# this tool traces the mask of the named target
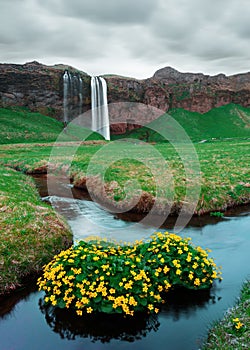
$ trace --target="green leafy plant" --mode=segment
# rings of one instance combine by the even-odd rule
[[[158,232],[151,236],[150,241],[138,241],[133,244],[127,244],[121,245],[116,243],[98,239],[87,241],[82,241],[57,255],[44,269],[43,276],[38,279],[39,289],[46,292],[45,303],[61,308],[73,308],[80,317],[84,313],[100,312],[107,313],[119,313],[129,315],[139,312],[158,313],[160,303],[165,302],[165,293],[175,286],[182,286],[192,289],[200,289],[209,288],[215,279],[220,277],[220,273],[213,260],[208,257],[208,252],[199,247],[193,247],[189,239],[184,239],[174,234]]]
[[[221,218],[224,217],[224,213],[220,212],[210,212],[210,216],[219,217]]]

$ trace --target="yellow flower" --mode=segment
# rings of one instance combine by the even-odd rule
[[[177,269],[176,271],[176,275],[180,275],[182,273],[180,269]]]
[[[154,308],[152,304],[149,304],[148,307],[149,310],[153,310]]]
[[[163,269],[163,271],[166,275],[169,270],[170,272],[170,267],[169,269],[166,265]]]
[[[216,270],[215,272],[214,270],[213,273],[211,277],[211,278],[215,278],[214,279],[218,277],[217,274]]]
[[[82,310],[78,310],[76,311],[77,315],[82,316]]]
[[[156,308],[154,309],[155,313],[158,313],[160,311],[158,310],[160,309]]]
[[[136,306],[137,304],[137,303],[133,296],[130,296],[129,301],[129,305]]]
[[[198,263],[196,262],[191,266],[195,269],[198,267]]]
[[[87,313],[92,313],[93,309],[90,307],[87,308]]]
[[[125,284],[124,287],[126,289],[132,289],[133,281],[130,280],[130,281]]]
[[[194,285],[199,286],[200,284],[200,279],[198,278],[196,278],[194,282]]]
[[[233,322],[239,322],[239,318],[235,318],[234,317]]]
[[[236,329],[239,329],[244,326],[244,324],[240,322],[238,322],[235,326]]]
[[[194,277],[193,272],[190,272],[188,276],[191,281]]]

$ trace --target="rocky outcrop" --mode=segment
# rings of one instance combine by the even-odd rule
[[[108,103],[123,102],[136,102],[155,107],[163,111],[167,111],[171,108],[182,108],[200,113],[204,113],[215,107],[231,103],[239,104],[246,107],[250,107],[250,73],[240,74],[229,76],[222,74],[211,76],[200,73],[182,73],[170,67],[159,69],[151,78],[140,80],[112,75],[104,76],[107,82],[108,90]],[[66,69],[74,76],[81,77],[82,83],[82,104],[81,111],[85,111],[91,108],[90,76],[85,73],[64,65],[46,66],[36,62],[31,62],[23,65],[11,64],[0,64],[0,106],[24,106],[34,111],[38,111],[63,121],[63,74]],[[141,124],[128,113],[123,117],[121,123],[117,118],[118,112],[110,113],[111,123],[111,132],[119,134],[137,127]],[[79,100],[77,95],[72,92],[69,120],[73,119],[79,112]],[[155,115],[144,114],[143,108],[139,119],[144,125],[154,119]]]
[[[245,107],[250,107],[250,73],[247,73],[228,76],[221,74],[214,76],[205,75],[201,73],[182,73],[170,67],[166,67],[157,71],[151,79],[163,85],[168,90],[170,98],[169,103],[169,108],[183,108],[195,112],[204,113],[213,108],[221,106],[230,103],[240,104]]]
[[[27,107],[32,111],[37,111],[44,114],[52,116],[60,120],[63,120],[63,74],[65,70],[81,76],[83,83],[83,110],[86,110],[90,108],[90,77],[85,73],[78,71],[72,67],[61,65],[51,66],[46,66],[34,61],[23,65],[15,64],[0,64],[0,107],[16,106]],[[72,105],[74,105],[74,101],[72,101]]]

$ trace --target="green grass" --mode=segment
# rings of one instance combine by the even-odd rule
[[[0,272],[0,294],[8,292],[13,290],[23,283],[24,279],[31,275],[35,275],[40,272],[44,264],[48,263],[54,255],[71,244],[72,240],[72,234],[66,222],[54,212],[52,208],[41,201],[32,179],[14,170],[0,166]]]
[[[86,182],[86,176],[90,176],[98,182],[98,174],[103,173],[110,199],[119,204],[126,196],[126,185],[130,184],[131,197],[138,192],[138,188],[133,186],[133,180],[137,180],[139,186],[151,202],[156,195],[156,191],[158,187],[158,199],[160,196],[160,203],[166,199],[171,203],[171,195],[174,199],[174,208],[176,212],[180,209],[185,198],[187,184],[191,190],[196,188],[197,182],[185,175],[183,163],[176,150],[168,143],[157,144],[149,148],[144,144],[133,145],[133,144],[121,142],[96,144],[95,142],[82,145],[78,148],[73,159],[71,154],[75,152],[74,144],[61,144],[52,150],[57,153],[50,161],[54,163],[54,168],[68,170],[74,184],[79,187]],[[195,148],[199,159],[201,174],[201,192],[195,213],[202,214],[207,212],[222,211],[228,207],[244,203],[249,203],[250,195],[250,178],[249,174],[250,154],[250,141],[244,140],[240,141],[229,140],[206,143],[196,143]],[[47,144],[30,144],[28,145],[4,145],[0,147],[0,164],[9,166],[27,173],[46,171],[46,165],[50,157],[53,145]],[[179,145],[188,158],[191,145]],[[189,166],[192,172],[192,159],[189,159]],[[120,159],[115,160],[114,154],[118,154]],[[171,179],[168,175],[172,175],[173,185],[171,189]],[[162,167],[165,159],[168,167]],[[147,211],[147,208],[142,208],[142,211]],[[98,193],[99,187],[95,186]],[[88,167],[91,162],[91,169]],[[106,164],[110,165],[105,169]]]
[[[43,115],[39,113],[33,113],[24,108],[18,108],[8,109],[0,108],[0,122],[1,126],[0,133],[0,144],[26,143],[39,142],[54,142],[57,138],[59,134],[61,134],[60,139],[63,141],[95,140],[103,140],[103,137],[97,133],[92,133],[87,129],[71,124],[67,128],[66,132],[62,134],[64,126],[63,123],[55,119]]]
[[[192,141],[196,142],[206,140],[232,138],[243,138],[250,137],[250,109],[239,105],[229,104],[216,108],[215,108],[204,114],[200,114],[196,112],[192,112],[182,109],[173,109],[145,126],[141,128],[132,130],[125,135],[114,135],[112,139],[117,139],[126,137],[138,139],[151,142],[162,142],[166,141],[166,136],[171,135],[168,129],[168,115],[174,118],[184,129]]]
[[[201,350],[241,350],[250,348],[250,281],[247,281],[243,286],[239,300],[235,306],[227,311],[223,319],[216,322],[210,330],[206,341]],[[236,327],[239,321],[239,329]]]

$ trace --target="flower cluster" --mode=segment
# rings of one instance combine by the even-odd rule
[[[209,258],[207,252],[199,247],[193,247],[189,239],[184,239],[174,234],[157,232],[153,235],[149,241],[138,241],[133,244],[119,244],[99,239],[87,241],[82,241],[57,255],[44,269],[43,276],[38,279],[39,289],[46,292],[45,302],[61,308],[74,308],[79,316],[85,313],[99,312],[110,313],[118,313],[130,315],[134,315],[134,312],[146,310],[150,313],[158,313],[159,305],[164,302],[164,293],[176,285],[194,289],[208,288],[212,283],[214,279],[219,278],[219,272],[213,260]]]

